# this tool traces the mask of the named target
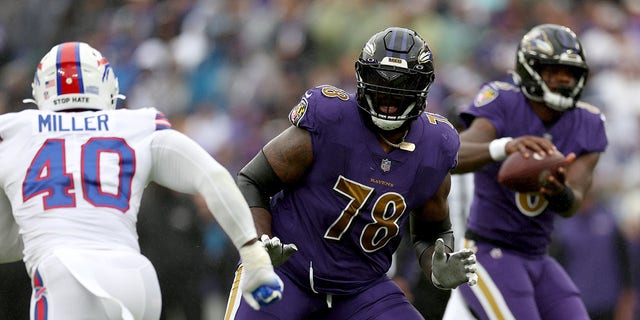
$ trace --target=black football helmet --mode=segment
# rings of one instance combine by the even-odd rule
[[[375,126],[386,131],[398,129],[408,121],[417,118],[426,108],[426,98],[430,87],[434,80],[434,68],[432,60],[432,53],[426,43],[415,31],[405,28],[391,27],[374,35],[368,40],[355,64],[357,87],[357,100],[360,110],[365,113],[365,117],[370,119]],[[397,108],[392,114],[388,113],[382,110],[381,106],[392,106]]]
[[[559,111],[564,111],[574,107],[580,96],[586,83],[589,71],[582,46],[575,33],[567,27],[553,24],[542,24],[533,28],[522,38],[517,50],[515,67],[514,80],[520,87],[524,94],[531,100],[543,102],[552,109]],[[562,65],[571,67],[577,84],[572,87],[562,88],[556,93],[549,89],[539,73],[541,65]]]

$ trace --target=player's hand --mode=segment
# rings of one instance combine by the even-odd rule
[[[467,283],[472,286],[477,283],[476,266],[476,257],[472,250],[468,249],[464,249],[450,254],[445,252],[444,240],[440,238],[436,240],[434,252],[432,258],[432,271],[431,278],[434,285],[439,288],[447,290],[455,288],[464,283]]]
[[[243,246],[239,251],[242,262],[243,271],[241,277],[240,286],[243,297],[248,304],[255,310],[259,310],[261,306],[266,306],[279,301],[282,297],[284,286],[279,276],[275,273],[269,256],[260,242],[257,241],[251,244]]]
[[[260,240],[270,257],[272,263],[274,267],[276,267],[284,263],[290,256],[298,251],[296,244],[282,244],[280,239],[278,237],[274,237],[270,238],[267,234],[263,234]]]
[[[553,172],[546,175],[541,182],[541,187],[539,191],[541,193],[548,197],[552,197],[562,192],[565,187],[566,175],[567,170],[568,166],[572,164],[576,157],[575,153],[572,152],[565,157],[565,164],[557,168],[556,172]]]
[[[557,151],[556,146],[549,139],[541,137],[527,135],[525,136],[516,137],[505,145],[505,150],[508,155],[515,152],[520,152],[523,156],[525,158],[531,157],[533,153],[537,153],[541,155],[547,154],[551,154]]]

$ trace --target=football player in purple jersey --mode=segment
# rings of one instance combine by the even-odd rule
[[[580,206],[591,185],[594,168],[607,145],[604,117],[597,108],[579,100],[589,72],[582,46],[574,32],[567,27],[551,24],[537,25],[524,35],[517,49],[515,71],[510,80],[489,82],[483,86],[470,107],[460,115],[468,128],[460,134],[461,145],[457,167],[453,173],[474,171],[475,190],[466,232],[467,244],[477,247],[478,269],[478,285],[474,287],[462,286],[460,290],[472,311],[481,319],[589,319],[579,291],[561,266],[547,254],[555,216],[571,217]],[[521,193],[508,190],[497,182],[497,175],[501,162],[508,154],[519,152],[526,156],[549,154],[558,150],[566,156],[567,164],[548,177],[537,192]]]
[[[456,165],[459,140],[457,132],[444,116],[424,112],[428,91],[434,79],[432,53],[423,39],[415,32],[406,28],[391,27],[375,34],[366,43],[356,63],[357,93],[351,94],[332,86],[321,86],[307,90],[288,116],[292,125],[264,146],[238,174],[239,187],[250,204],[256,225],[287,290],[280,305],[263,307],[258,311],[252,309],[236,295],[242,276],[242,266],[238,269],[227,307],[226,319],[423,319],[397,286],[387,275],[392,259],[403,235],[404,224],[410,221],[413,244],[421,267],[436,286],[446,290],[475,280],[475,255],[468,249],[455,252],[447,201],[450,185],[450,170]]]

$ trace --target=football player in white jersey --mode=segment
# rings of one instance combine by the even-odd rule
[[[131,110],[114,108],[119,97],[117,79],[106,58],[86,43],[66,42],[53,47],[38,64],[33,83],[33,101],[39,108],[0,115],[0,187],[10,201],[13,217],[7,212],[0,212],[0,263],[23,259],[32,281],[31,319],[159,319],[161,307],[161,298],[157,275],[149,260],[140,253],[136,229],[137,216],[144,187],[151,181],[180,192],[203,195],[209,209],[238,249],[243,263],[243,298],[256,309],[279,300],[283,290],[281,279],[275,274],[269,257],[257,236],[249,208],[229,172],[191,139],[171,128],[166,118],[154,108]]]

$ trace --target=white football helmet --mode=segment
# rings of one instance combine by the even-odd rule
[[[108,61],[100,52],[83,42],[66,42],[55,46],[44,56],[38,65],[32,85],[32,94],[35,101],[27,100],[36,103],[39,109],[55,111],[74,109],[106,110],[115,109],[118,98],[125,98],[119,94],[118,80]]]

